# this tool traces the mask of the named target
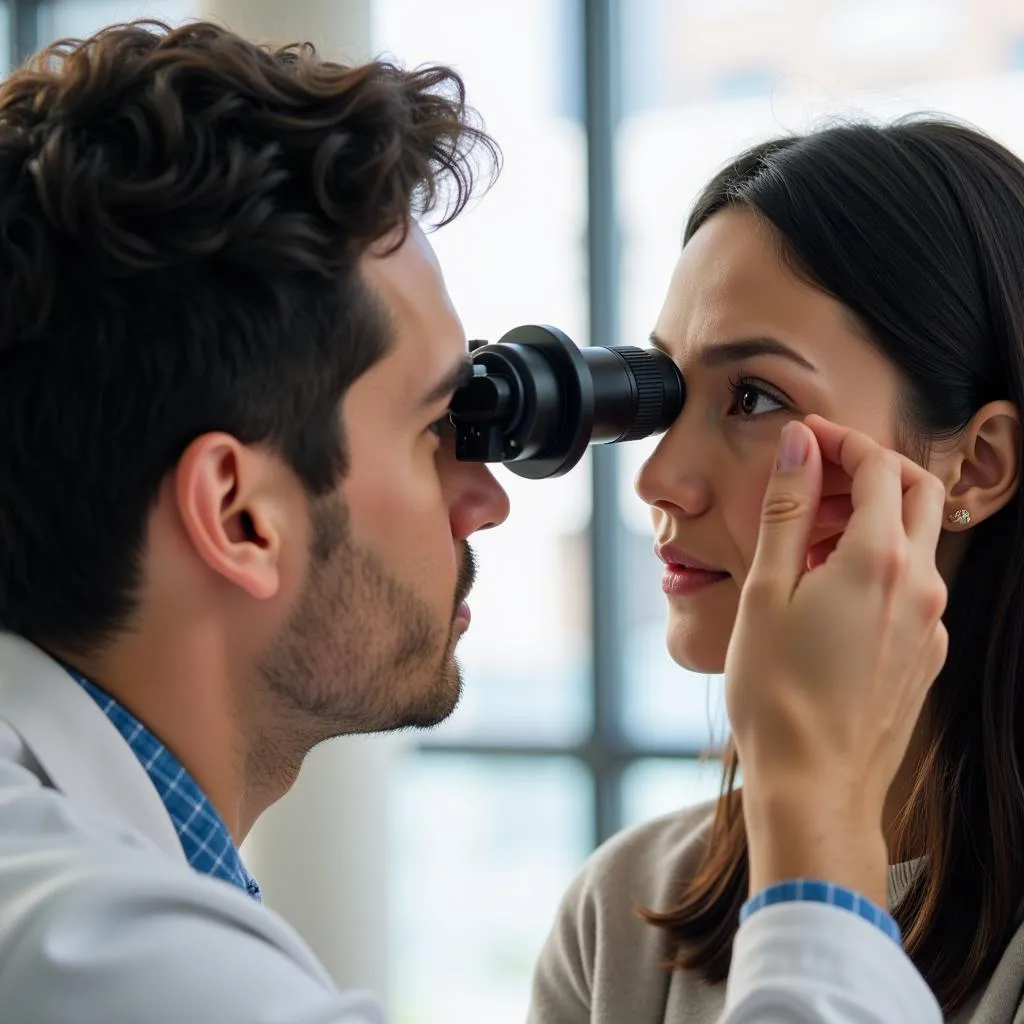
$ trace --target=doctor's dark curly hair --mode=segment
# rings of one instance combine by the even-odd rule
[[[123,627],[134,608],[147,513],[160,484],[192,439],[213,429],[277,448],[313,494],[325,492],[346,471],[336,409],[346,389],[387,351],[388,325],[358,272],[358,259],[373,242],[401,235],[415,217],[431,213],[443,224],[461,212],[473,191],[479,151],[492,174],[497,172],[499,152],[466,104],[463,82],[450,68],[431,67],[408,71],[382,61],[350,67],[319,60],[309,44],[261,49],[214,24],[196,23],[176,29],[150,22],[111,27],[86,40],[56,43],[0,84],[0,627],[70,651],[91,648]]]

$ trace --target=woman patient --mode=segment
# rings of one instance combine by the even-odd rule
[[[936,559],[951,592],[945,621],[951,646],[888,798],[884,824],[889,850],[891,904],[909,952],[952,1021],[1000,1024],[1015,1021],[1024,982],[1024,765],[1024,505],[1019,488],[1024,370],[1024,163],[973,129],[918,118],[885,127],[850,125],[766,143],[740,156],[710,183],[696,204],[654,337],[686,375],[687,405],[638,476],[637,491],[651,507],[657,545],[667,567],[668,647],[676,663],[701,673],[722,672],[742,584],[754,553],[762,498],[783,423],[813,413],[856,428],[924,465],[946,485],[946,520]],[[536,969],[531,1024],[683,1024],[718,1020],[741,903],[748,897],[746,844],[734,755],[727,754],[723,795],[714,805],[671,815],[617,836],[594,854],[569,889]],[[826,557],[844,520],[844,498],[824,500],[809,562]]]

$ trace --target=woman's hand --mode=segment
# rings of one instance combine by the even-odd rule
[[[811,416],[803,423],[788,423],[780,440],[779,463],[766,491],[758,547],[744,588],[725,666],[727,706],[743,773],[744,808],[751,854],[751,891],[785,878],[816,877],[847,885],[885,906],[887,860],[881,820],[886,793],[903,758],[929,688],[945,661],[948,637],[941,621],[947,591],[934,563],[945,501],[941,482],[912,461],[887,450],[859,432]],[[821,500],[823,459],[849,477],[852,510],[844,531],[823,562],[807,558]]]

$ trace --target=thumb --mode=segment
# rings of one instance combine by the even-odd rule
[[[781,432],[775,469],[769,481],[764,497],[758,542],[748,579],[754,579],[780,589],[788,599],[806,569],[807,552],[821,497],[822,477],[821,453],[815,435],[806,425],[798,421],[789,421]]]

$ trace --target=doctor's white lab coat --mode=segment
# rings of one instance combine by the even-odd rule
[[[339,992],[302,939],[281,918],[230,883],[198,874],[187,865],[177,834],[156,791],[134,753],[94,701],[59,665],[21,638],[0,633],[0,1023],[5,1024],[360,1024],[382,1024],[383,1014],[368,995]]]

